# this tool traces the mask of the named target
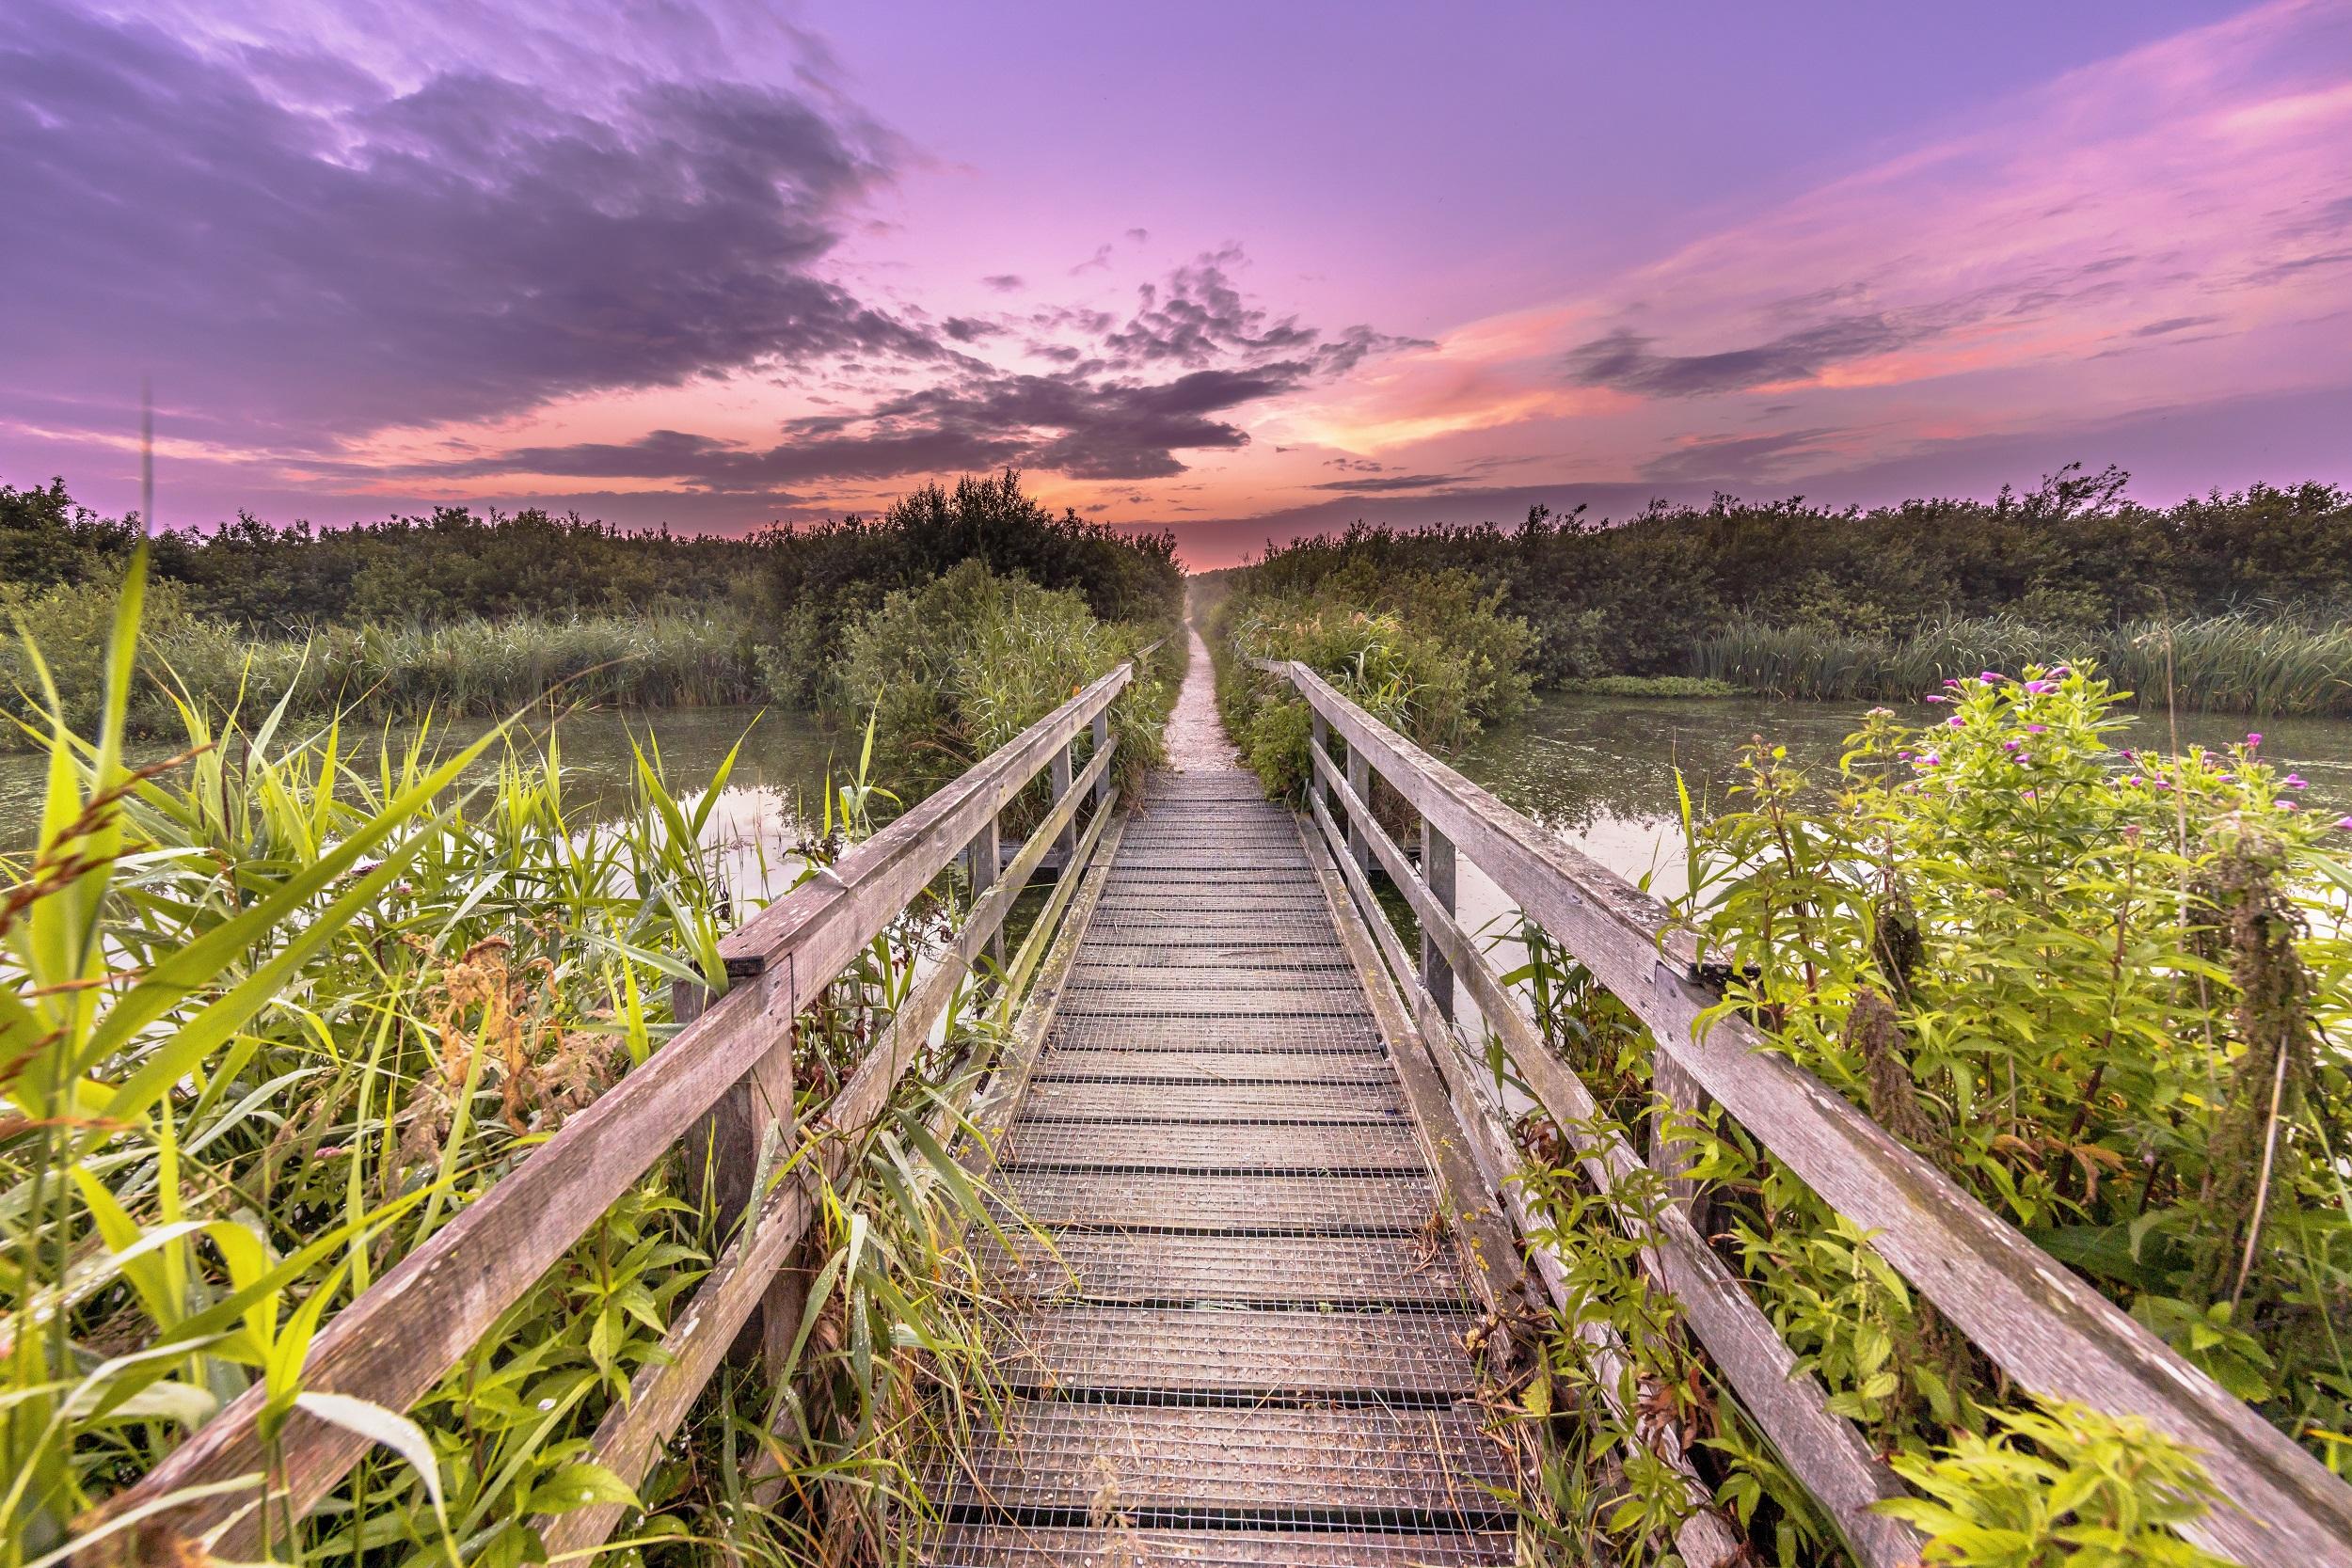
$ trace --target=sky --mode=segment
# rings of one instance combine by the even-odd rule
[[[2067,462],[2126,467],[2149,502],[2263,481],[2352,483],[2352,1],[1735,5],[803,5],[763,0],[9,0],[0,16],[0,483],[50,479],[108,514],[137,505],[140,386],[153,388],[158,524],[205,527],[239,513],[331,525],[447,505],[549,506],[628,525],[726,531],[877,509],[925,481],[1013,467],[1046,501],[1114,524],[1174,528],[1188,562],[1216,567],[1282,539],[1351,522],[1514,521],[1535,503],[1608,516],[1720,493],[1860,504],[2031,486]]]

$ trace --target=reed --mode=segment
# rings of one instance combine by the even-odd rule
[[[724,895],[704,830],[732,760],[698,799],[678,795],[648,749],[619,813],[591,821],[567,801],[559,732],[533,738],[508,721],[464,749],[443,749],[430,725],[405,743],[300,721],[294,686],[251,723],[180,700],[181,754],[136,772],[123,764],[145,593],[144,557],[135,562],[103,645],[94,728],[79,730],[30,648],[51,780],[35,848],[0,865],[0,1566],[135,1558],[151,1543],[76,1538],[92,1505],[142,1476],[238,1393],[262,1383],[279,1417],[303,1400],[303,1354],[319,1327],[670,1035],[669,981],[716,975]],[[938,1056],[914,1076],[828,1202],[806,1333],[789,1367],[724,1380],[637,1496],[589,1461],[588,1440],[720,1243],[687,1169],[658,1164],[415,1409],[367,1416],[380,1446],[289,1544],[295,1561],[524,1562],[537,1552],[530,1517],[614,1498],[640,1505],[628,1533],[649,1560],[705,1560],[713,1542],[759,1561],[869,1560],[882,1556],[872,1514],[922,1507],[905,1455],[919,1407],[949,1419],[983,1394],[964,1362],[977,1307],[957,1230],[979,1198],[942,1152],[941,1119],[962,1050],[987,1021],[960,1006]],[[803,1022],[811,1096],[902,995],[932,910],[867,952]],[[805,850],[816,861],[856,835],[870,782],[854,780]],[[426,642],[479,660],[480,644]],[[530,679],[523,653],[498,679]]]
[[[1738,621],[1699,641],[1692,653],[1692,673],[1769,696],[1810,700],[1916,700],[1952,678],[2053,657],[2090,663],[2140,705],[2162,705],[2169,700],[2186,709],[2274,716],[2352,716],[2352,623],[2316,624],[2236,614],[2181,620],[2146,620],[2090,630],[2048,627],[2010,615],[1934,622],[1905,639],[1872,638]]]
[[[130,689],[127,718],[133,733],[175,735],[183,703],[214,710],[267,711],[284,702],[290,718],[321,717],[340,710],[370,718],[509,714],[548,697],[560,702],[672,707],[753,702],[763,696],[749,617],[723,610],[652,616],[612,614],[459,619],[439,624],[327,626],[279,636],[256,636],[225,621],[189,612],[178,585],[160,584],[143,613],[137,674]],[[77,584],[2,602],[41,651],[59,703],[78,728],[93,727],[103,696],[103,656],[114,594]],[[27,697],[42,688],[29,654],[19,644],[0,651],[0,683]]]

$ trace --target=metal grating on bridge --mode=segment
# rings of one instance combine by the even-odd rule
[[[993,1292],[1013,1306],[992,1350],[1011,1407],[1002,1429],[982,1421],[969,1449],[935,1461],[925,1488],[941,1512],[922,1557],[941,1568],[1025,1564],[1509,1564],[1512,1524],[1492,1490],[1515,1482],[1509,1453],[1485,1428],[1465,1334],[1477,1322],[1394,1067],[1293,820],[1239,770],[1163,775],[1124,833],[1066,981],[1019,1116],[999,1147],[995,1181],[1045,1240],[1015,1227],[980,1244]]]

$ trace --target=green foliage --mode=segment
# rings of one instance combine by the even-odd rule
[[[1273,598],[1311,594],[1326,580],[1359,569],[1383,581],[1447,567],[1467,571],[1535,633],[1527,667],[1539,687],[1613,674],[1701,674],[1770,689],[1824,695],[1915,695],[1934,681],[1836,686],[1846,663],[1891,657],[1937,626],[2006,616],[2039,639],[2006,642],[1993,665],[2084,650],[2142,693],[2168,689],[2122,659],[2122,626],[2246,618],[2246,627],[2217,626],[2211,705],[2256,711],[2345,711],[2341,632],[2331,646],[2328,706],[2271,707],[2269,660],[2289,676],[2310,661],[2290,629],[2280,649],[2251,654],[2221,647],[2271,622],[2338,629],[2352,596],[2352,495],[2331,485],[2263,486],[2153,509],[2128,501],[2120,470],[2087,477],[2069,467],[2023,497],[2005,490],[1994,500],[1923,499],[1865,512],[1720,498],[1704,509],[1656,504],[1629,520],[1597,524],[1536,508],[1519,529],[1450,526],[1400,533],[1363,528],[1290,545],[1235,576]],[[2179,689],[2205,692],[2201,668],[2185,659]],[[1818,645],[1822,675],[1806,673],[1807,650]]]
[[[2296,811],[2296,783],[2260,762],[2258,736],[2223,753],[2168,757],[2110,748],[2112,692],[2086,669],[2027,669],[2023,676],[1953,679],[1944,725],[1915,731],[1880,709],[1851,741],[1835,799],[1823,805],[1776,750],[1754,749],[1732,811],[1699,833],[1716,889],[1697,926],[1716,956],[1739,972],[1724,1004],[1768,1020],[1778,1045],[2110,1293],[2193,1361],[2340,1465],[2352,1417],[2352,1369],[2343,1351],[2352,1242],[2333,1154],[2348,1085],[2340,1057],[2318,1047],[2352,1021],[2352,875],[2324,848],[2330,828]],[[1811,1309],[1851,1268],[1818,1261],[1832,1219],[1770,1160],[1734,1137],[1711,1150],[1712,1173],[1757,1195],[1734,1229],[1769,1306],[1825,1372],[1841,1372],[1857,1354],[1851,1313]],[[1990,1394],[1984,1370],[1890,1279],[1883,1319],[1904,1354],[1895,1387],[1833,1376],[1891,1442],[1960,1418]]]
[[[1500,599],[1463,571],[1414,572],[1383,578],[1368,562],[1358,562],[1322,579],[1309,592],[1283,592],[1263,586],[1253,566],[1230,575],[1232,589],[1217,607],[1213,642],[1220,659],[1218,696],[1228,730],[1271,793],[1296,800],[1304,790],[1309,726],[1304,704],[1284,684],[1251,668],[1250,659],[1296,660],[1307,664],[1372,714],[1426,748],[1450,752],[1475,736],[1486,722],[1515,713],[1528,700],[1529,683],[1521,669],[1532,639],[1524,624],[1497,610]]]
[[[1726,681],[1701,676],[1665,675],[1609,675],[1565,682],[1563,690],[1593,695],[1673,700],[1730,698],[1741,694],[1742,688]]]
[[[180,727],[179,707],[186,702],[215,714],[272,709],[283,700],[291,716],[321,717],[356,709],[372,717],[488,715],[516,711],[539,701],[670,706],[744,703],[762,695],[748,617],[728,609],[652,618],[633,615],[478,619],[325,627],[293,637],[255,636],[222,619],[192,612],[183,584],[152,583],[141,630],[139,673],[131,689],[130,724],[135,733],[170,735]],[[87,728],[100,711],[105,628],[114,613],[115,596],[107,587],[63,583],[28,594],[0,586],[0,610],[40,652],[71,722]],[[0,646],[0,686],[24,698],[40,690],[40,677],[22,640]],[[22,733],[0,734],[0,746],[27,744]]]
[[[1129,534],[1065,514],[1057,518],[1021,490],[1018,474],[1008,472],[992,479],[963,479],[951,492],[931,484],[899,499],[880,518],[850,517],[811,528],[777,528],[762,534],[770,610],[777,631],[766,666],[771,689],[779,698],[803,704],[842,702],[841,657],[851,630],[891,594],[917,589],[966,561],[978,562],[996,577],[1019,576],[1043,589],[1078,593],[1095,618],[1106,622],[1157,622],[1175,618],[1184,588],[1172,533]]]
[[[2074,628],[2036,624],[2015,615],[1937,621],[1898,639],[1738,621],[1699,639],[1692,664],[1705,676],[1736,688],[1790,699],[1915,699],[1949,676],[2055,656],[2097,665],[2122,691],[2135,693],[2143,705],[2267,715],[2352,716],[2352,624],[2237,614],[2175,621],[2152,620]]]
[[[8,1322],[0,1422],[0,1564],[20,1565],[69,1544],[93,1504],[137,1480],[245,1388],[266,1387],[265,1430],[298,1409],[365,1433],[378,1446],[281,1550],[304,1560],[536,1560],[528,1516],[601,1499],[642,1501],[651,1512],[631,1528],[656,1558],[723,1536],[740,1556],[794,1562],[859,1507],[818,1507],[815,1489],[835,1478],[909,1497],[901,1442],[916,1384],[961,1386],[969,1308],[946,1216],[978,1214],[978,1196],[940,1146],[940,1106],[974,1029],[963,1008],[824,1200],[812,1330],[773,1386],[734,1377],[713,1388],[636,1498],[591,1460],[587,1438],[651,1357],[684,1292],[723,1242],[699,1197],[701,1173],[682,1154],[649,1170],[410,1412],[304,1388],[302,1360],[317,1330],[669,1036],[668,983],[717,974],[722,891],[705,837],[730,765],[697,801],[678,799],[644,752],[632,800],[615,819],[582,820],[566,805],[558,733],[534,749],[498,731],[441,757],[429,732],[408,747],[354,746],[337,725],[296,735],[284,709],[226,728],[188,706],[183,755],[134,773],[121,761],[146,576],[136,554],[105,647],[95,736],[49,709],[50,786],[34,846],[0,873],[0,1306]],[[802,1019],[794,1081],[808,1096],[829,1091],[906,989],[935,909],[878,940]],[[90,1555],[172,1561],[183,1548],[138,1526]],[[459,773],[494,756],[495,780],[465,789]],[[840,847],[838,833],[803,847],[812,864]],[[852,809],[871,792],[861,778],[841,798]]]
[[[2215,1490],[2193,1453],[2135,1418],[2115,1418],[2080,1406],[2045,1401],[2038,1411],[1995,1411],[1992,1435],[1964,1434],[1933,1457],[1898,1456],[1895,1466],[1923,1496],[1880,1505],[1931,1537],[1923,1560],[1945,1568],[2220,1568],[2228,1561],[2181,1540],[2177,1528],[2228,1504]]]
[[[1161,627],[1105,625],[1076,592],[1047,590],[1019,577],[1001,576],[973,558],[919,588],[894,593],[847,633],[838,679],[844,702],[871,716],[877,743],[893,760],[893,783],[906,788],[910,801],[961,774],[1163,633]],[[1120,774],[1131,785],[1161,754],[1160,730],[1173,689],[1148,672],[1112,707]]]
[[[1934,695],[1945,722],[1910,728],[1881,709],[1852,736],[1835,780],[1808,780],[1760,739],[1724,814],[1692,822],[1692,872],[1679,906],[1727,982],[1723,1008],[1753,1019],[1790,1055],[2339,1471],[2352,1448],[2352,1238],[2340,1166],[2347,1082],[2337,1041],[2352,1023],[2352,869],[2330,848],[2344,833],[2298,810],[2299,781],[2261,762],[2261,739],[2178,757],[2116,748],[2115,693],[2081,666],[1971,673]],[[1654,1124],[1709,1195],[1706,1232],[1829,1398],[1925,1495],[1900,1511],[1938,1539],[1927,1560],[1988,1564],[2205,1562],[2171,1528],[2214,1500],[2194,1458],[2137,1425],[2066,1408],[2021,1412],[2007,1380],[1843,1219],[1721,1112],[1658,1121],[1647,1030],[1541,932],[1529,931],[1527,965],[1507,977],[1601,1107],[1592,1127],[1634,1142]],[[1562,1131],[1537,1115],[1522,1125],[1531,1200],[1575,1252],[1577,1312],[1548,1343],[1555,1383],[1599,1376],[1590,1330],[1603,1323],[1626,1345],[1629,1377],[1771,1561],[1811,1564],[1836,1540],[1637,1266],[1626,1230],[1569,1159]],[[1567,1436],[1548,1514],[1593,1517],[1634,1480]],[[1636,1560],[1662,1560],[1654,1516],[1639,1512],[1645,1544]],[[1638,1175],[1627,1201],[1656,1201]]]
[[[690,611],[750,603],[763,551],[751,540],[672,534],[666,529],[632,531],[535,509],[477,515],[466,507],[437,507],[426,517],[402,516],[345,528],[274,527],[245,515],[214,530],[160,532],[150,545],[154,580],[178,586],[188,613],[282,638],[322,624],[433,625],[451,620]],[[0,586],[34,590],[60,583],[111,587],[142,532],[136,516],[110,520],[73,503],[59,479],[47,487],[21,490],[0,483]]]

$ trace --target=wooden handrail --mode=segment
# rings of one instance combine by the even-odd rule
[[[1720,1013],[1720,996],[1699,982],[1668,910],[1373,718],[1303,664],[1260,665],[1291,684],[1350,752],[1382,779],[1656,1034],[1661,1065],[1686,1076],[1836,1210],[1869,1232],[1872,1246],[2005,1372],[2027,1388],[2116,1415],[2136,1416],[2198,1451],[2226,1503],[2191,1528],[2200,1544],[2249,1564],[2352,1560],[2352,1491],[2319,1462],[1809,1072],[1781,1054],[1747,1020]],[[1760,1388],[1752,1323],[1723,1315],[1732,1309],[1769,1323],[1743,1292],[1727,1296],[1684,1244],[1671,1212],[1651,1240],[1663,1280],[1682,1297],[1692,1328],[1740,1388],[1740,1369]],[[1569,1068],[1529,1031],[1496,1027],[1539,1100],[1557,1116],[1591,1100]],[[1750,1413],[1786,1422],[1773,1438],[1816,1495],[1851,1488],[1855,1479],[1832,1451],[1819,1458],[1791,1438],[1813,1421],[1805,1410],[1769,1400]],[[1326,756],[1315,785],[1346,789],[1356,842],[1387,842],[1354,781],[1341,777]],[[1485,966],[1485,958],[1449,919],[1438,930],[1456,974]],[[1621,1146],[1581,1150],[1604,1170],[1631,1152]],[[1391,841],[1399,889],[1418,889]],[[1850,1492],[1833,1510],[1848,1519],[1866,1499]]]
[[[403,1412],[423,1396],[644,1171],[758,1065],[787,1050],[794,1018],[1026,787],[1136,679],[1136,662],[1110,671],[981,762],[740,927],[721,944],[730,986],[708,1007],[330,1321],[312,1343],[301,1385]],[[252,1386],[135,1485],[107,1501],[106,1516],[167,1505],[171,1527],[231,1560],[257,1557],[265,1494],[271,1521],[306,1514],[372,1446],[366,1437],[297,1410],[285,1421],[273,1454],[265,1451],[257,1424],[267,1392]],[[800,1206],[797,1220],[764,1213],[739,1234],[737,1248],[773,1258],[807,1226],[810,1208]],[[918,1053],[910,1047],[890,1052],[887,1074],[852,1075],[860,1110],[873,1112]],[[726,1338],[744,1319],[723,1301],[716,1312],[691,1313],[707,1333],[733,1315]],[[1019,886],[1006,879],[991,912],[999,924]],[[1111,749],[1100,745],[1088,776],[1108,764]]]

